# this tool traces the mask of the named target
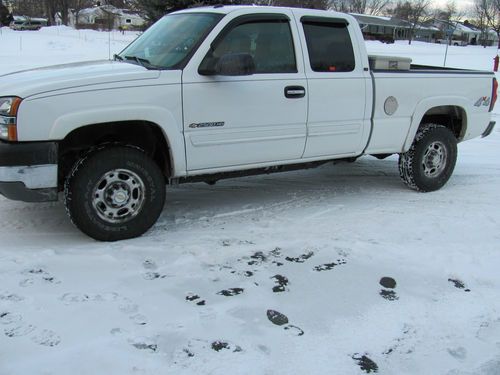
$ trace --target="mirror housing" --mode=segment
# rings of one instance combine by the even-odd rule
[[[225,76],[246,76],[254,74],[256,69],[254,59],[250,54],[246,53],[230,53],[222,56],[218,61],[215,67],[215,74]]]

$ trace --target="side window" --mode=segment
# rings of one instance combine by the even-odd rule
[[[224,35],[224,37],[216,43],[213,50],[209,52],[201,64],[199,71],[213,71],[219,58],[226,54],[237,54],[241,53],[250,54],[254,60],[256,69],[256,73],[297,73],[296,59],[291,31],[288,21],[282,20],[268,20],[264,21],[254,21],[237,25]]]
[[[312,70],[316,72],[349,72],[354,70],[355,66],[355,58],[352,44],[346,24],[338,23],[307,21],[303,21],[303,26],[309,53],[309,57]]]

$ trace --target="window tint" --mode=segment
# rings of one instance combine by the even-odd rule
[[[213,71],[219,58],[226,54],[241,53],[250,54],[254,60],[256,69],[256,73],[297,73],[295,54],[292,36],[288,21],[256,21],[238,25],[232,29],[218,42],[213,51],[209,52],[203,61],[200,67],[200,72]]]
[[[341,23],[305,22],[303,24],[309,55],[312,70],[318,72],[349,72],[354,70],[355,66],[355,61],[353,48],[347,27],[347,25]]]

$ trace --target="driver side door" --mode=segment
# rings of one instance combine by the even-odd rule
[[[208,41],[209,47],[198,51],[202,56],[194,57],[183,73],[184,132],[188,173],[192,175],[225,170],[234,170],[257,167],[280,161],[300,159],[304,151],[306,136],[307,108],[307,84],[302,59],[297,58],[300,52],[296,27],[290,22],[292,15],[281,12],[241,16],[230,20],[214,40]],[[255,65],[254,74],[234,76],[215,75],[215,71],[207,72],[206,67],[217,65],[217,60],[227,54],[249,54]]]

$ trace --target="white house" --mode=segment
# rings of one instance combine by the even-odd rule
[[[79,11],[73,10],[70,12],[69,19],[69,26],[84,28],[87,27],[97,29],[137,29],[142,28],[145,23],[145,19],[138,14],[128,9],[120,9],[110,5],[103,5],[90,8],[86,8]]]

